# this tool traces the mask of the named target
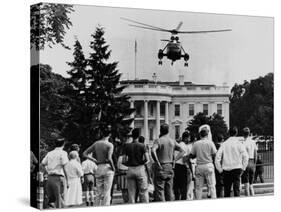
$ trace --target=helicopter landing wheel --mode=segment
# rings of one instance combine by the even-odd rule
[[[184,63],[184,66],[187,67],[188,67],[188,63]]]
[[[157,63],[160,65],[162,65],[162,61],[161,60]]]

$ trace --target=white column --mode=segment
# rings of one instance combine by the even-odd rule
[[[169,103],[167,100],[165,103],[165,123],[168,124],[169,124]]]
[[[130,101],[130,108],[133,109],[134,107],[134,101]],[[132,128],[134,128],[134,121],[133,121],[130,126]],[[133,112],[130,116],[130,118],[134,118],[134,114]]]
[[[144,136],[147,143],[149,139],[148,132],[148,101],[146,100],[144,100]]]
[[[156,101],[156,135],[157,139],[160,133],[160,101]]]

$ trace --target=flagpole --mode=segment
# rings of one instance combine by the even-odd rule
[[[135,81],[137,78],[137,74],[136,76],[137,72],[137,60],[136,62],[137,58],[137,42],[135,39],[135,50],[134,48],[135,52]]]

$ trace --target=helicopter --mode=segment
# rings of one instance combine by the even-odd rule
[[[159,49],[158,53],[159,65],[163,65],[162,60],[165,56],[170,60],[171,60],[171,65],[173,65],[176,60],[180,60],[182,57],[185,61],[184,66],[188,67],[188,61],[190,58],[189,54],[185,51],[180,41],[179,40],[178,34],[192,34],[209,33],[220,32],[233,31],[230,29],[213,30],[201,31],[180,31],[180,29],[183,23],[182,21],[180,22],[179,23],[175,29],[166,29],[159,27],[154,26],[136,21],[126,18],[121,17],[121,19],[135,24],[129,24],[129,26],[145,29],[150,30],[166,32],[172,33],[170,39],[161,39],[161,41],[163,41],[167,42],[167,43],[163,49]]]

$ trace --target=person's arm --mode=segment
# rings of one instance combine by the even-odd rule
[[[79,177],[82,177],[83,175],[83,170],[81,165],[79,164],[77,164],[77,173]]]
[[[191,149],[191,151],[189,155],[189,158],[192,159],[196,158],[196,143],[194,144],[193,145]]]
[[[65,152],[64,152],[61,157],[61,162],[64,174],[66,181],[67,188],[69,188],[69,184],[68,179],[66,168],[65,168],[68,162],[69,162],[67,153]]]
[[[256,144],[254,144],[255,148],[254,149],[254,162],[256,165],[257,161],[257,151],[258,149]]]
[[[249,157],[247,152],[245,146],[241,144],[240,146],[241,150],[239,151],[241,151],[242,161],[242,169],[245,170],[246,170],[246,168],[248,164]]]
[[[181,148],[181,144],[180,146],[175,140],[175,150],[177,150],[179,152],[176,156],[173,163],[174,166],[175,162],[182,158],[185,154],[186,153],[182,147]]]
[[[115,172],[115,167],[112,159],[114,147],[112,143],[109,148],[108,155],[107,156],[107,160],[109,163],[113,171]]]
[[[160,163],[156,152],[159,147],[159,143],[158,142],[160,141],[156,140],[155,139],[152,149],[152,156],[153,160],[157,163],[158,167],[160,167],[162,170],[162,167]]]
[[[217,152],[215,158],[215,166],[219,173],[222,173],[223,171],[222,165],[222,161],[223,147],[221,146]]]
[[[95,163],[97,163],[97,161],[94,157],[90,157],[89,154],[90,153],[94,151],[94,144],[91,145],[91,146],[86,149],[83,153],[83,157],[84,157],[94,162]]]

